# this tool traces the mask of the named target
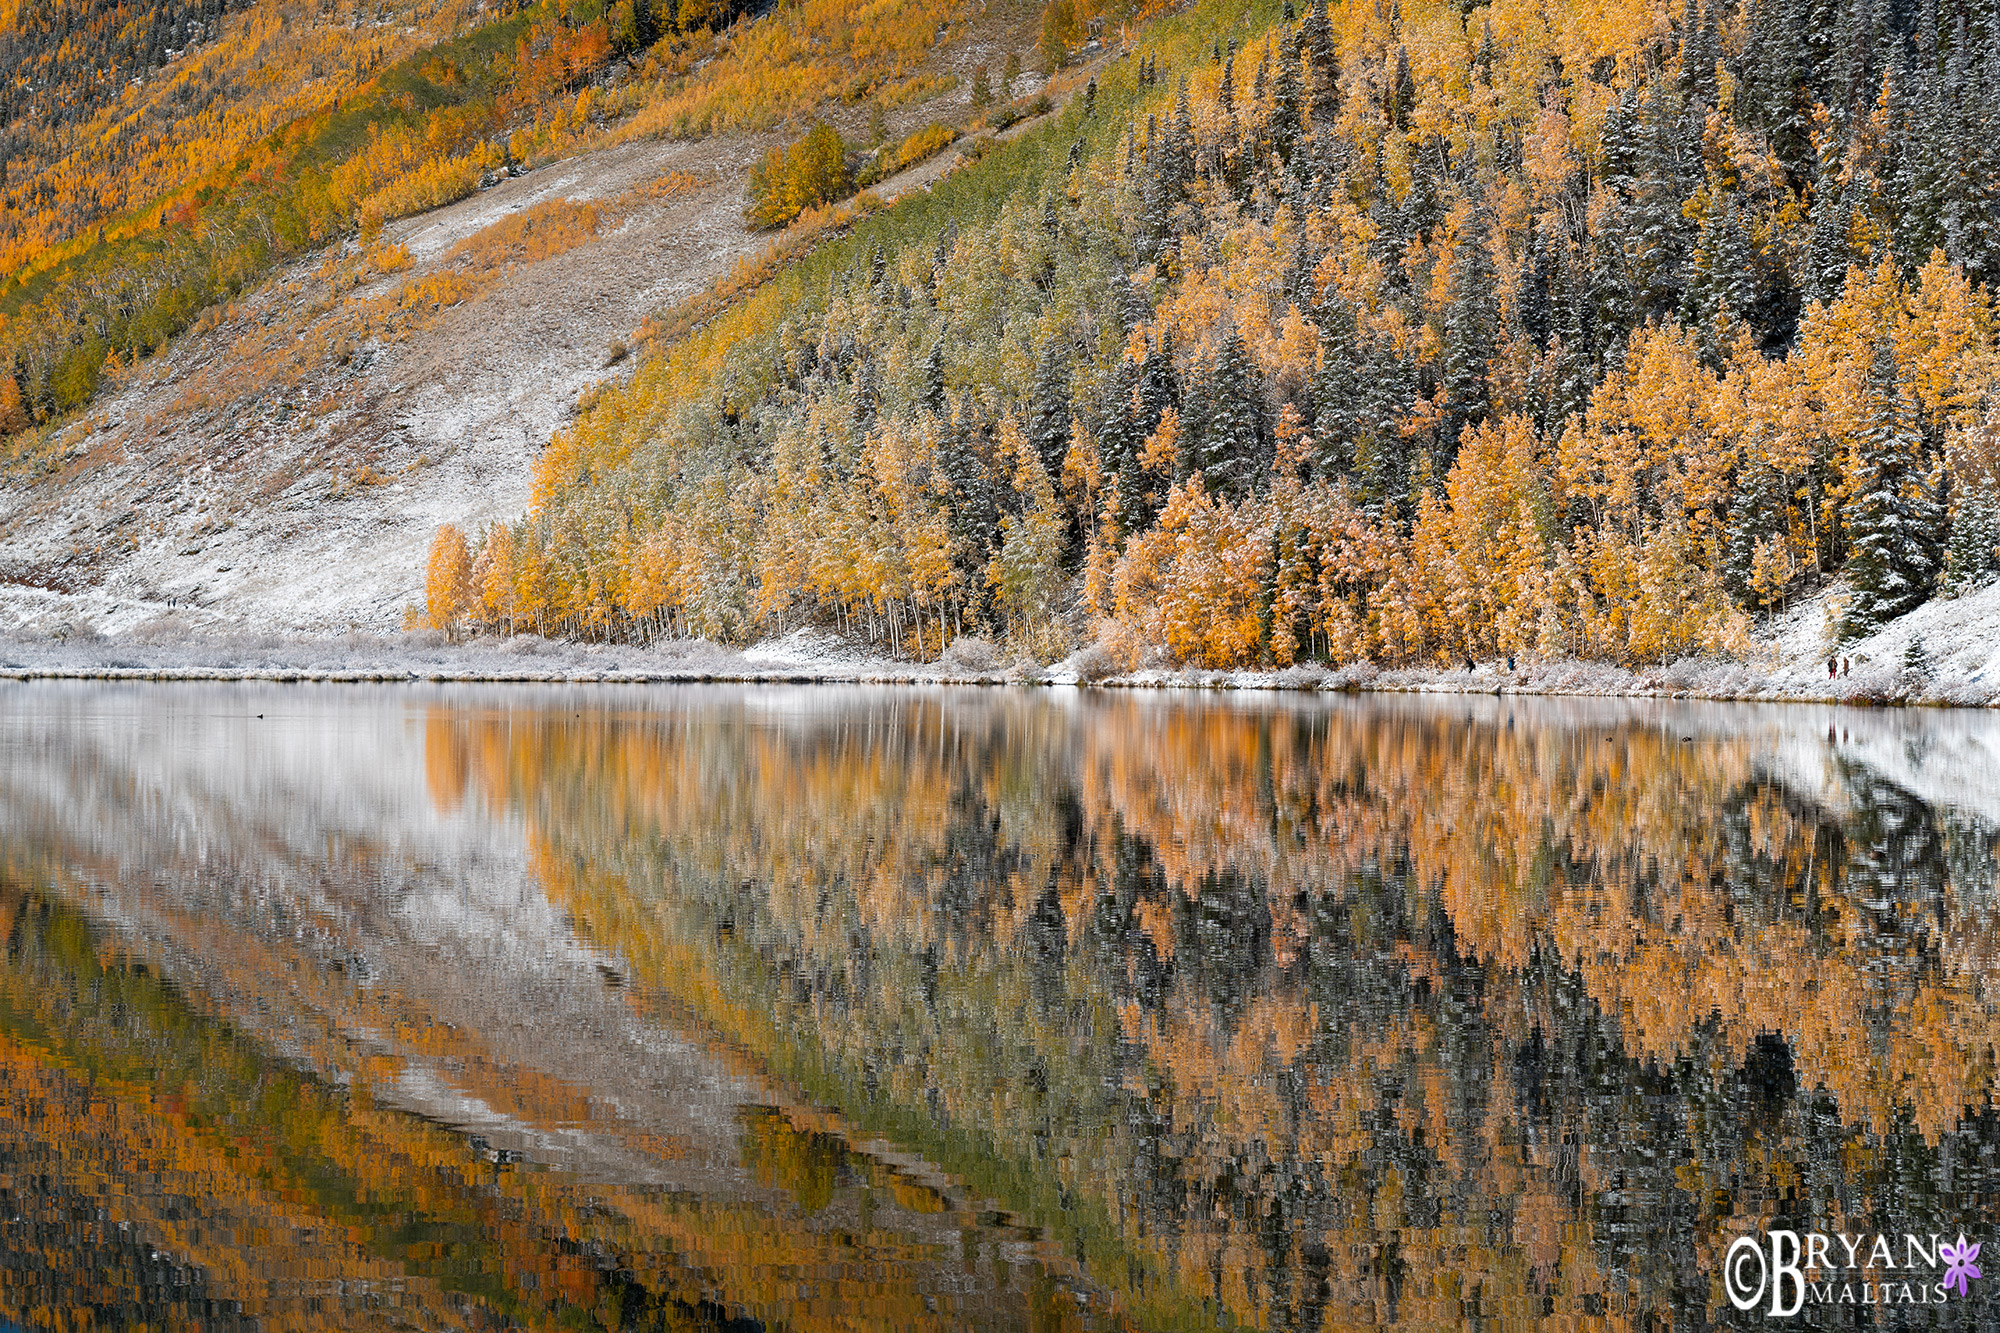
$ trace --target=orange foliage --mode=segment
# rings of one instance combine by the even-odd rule
[[[431,546],[425,583],[427,612],[431,624],[438,629],[449,630],[457,626],[473,604],[472,565],[464,535],[455,525],[445,524],[438,529]]]

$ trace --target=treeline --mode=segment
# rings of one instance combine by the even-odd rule
[[[1845,574],[1848,634],[1994,574],[1996,367],[1989,285],[2000,256],[2000,15],[1990,3],[1882,11],[1857,2],[1619,9],[1318,6],[1265,32],[1214,6],[1167,27],[1027,145],[972,170],[983,182],[892,211],[831,252],[784,310],[766,302],[655,361],[557,441],[542,460],[535,511],[472,551],[471,601],[440,610],[496,627],[611,634],[685,631],[742,639],[804,623],[830,624],[926,657],[963,632],[998,632],[1048,656],[1096,636],[1129,661],[1150,646],[1213,665],[1555,652],[1637,661],[1739,646],[1751,619]]]

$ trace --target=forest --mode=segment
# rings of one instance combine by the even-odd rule
[[[1104,670],[1163,660],[1224,667],[1326,661],[1426,662],[1520,654],[1644,662],[1744,650],[1758,621],[1832,587],[1829,616],[1846,637],[1995,577],[2000,523],[2000,434],[1991,289],[2000,265],[2000,11],[1984,0],[1879,4],[1872,0],[1628,0],[1612,5],[1346,1],[1307,9],[1211,1],[1143,27],[1132,50],[1069,72],[1063,109],[914,198],[864,220],[648,359],[628,386],[608,387],[539,460],[533,511],[487,532],[439,534],[428,608],[437,625],[606,638],[685,632],[741,642],[807,625],[832,627],[894,655],[934,659],[957,637],[983,634],[1046,662],[1088,646]]]

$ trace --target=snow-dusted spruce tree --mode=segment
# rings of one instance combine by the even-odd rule
[[[1199,446],[1198,466],[1209,493],[1235,500],[1249,493],[1258,470],[1261,434],[1257,393],[1248,354],[1234,326],[1225,320],[1205,394],[1207,413]]]
[[[1901,664],[1901,675],[1904,688],[1911,691],[1919,690],[1930,681],[1934,672],[1934,667],[1923,638],[1917,635],[1906,645]]]
[[[1852,596],[1841,626],[1843,637],[1858,638],[1922,603],[1933,593],[1939,571],[1944,523],[1943,509],[1920,473],[1921,438],[1903,395],[1891,340],[1879,337],[1865,387],[1865,405],[1857,442],[1858,496],[1852,515],[1853,551],[1846,570]]]
[[[2000,572],[2000,489],[1991,477],[1970,475],[1961,481],[1944,560],[1944,572],[1940,590],[1945,596],[1957,596],[1984,584]]]

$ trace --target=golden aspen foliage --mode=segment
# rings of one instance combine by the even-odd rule
[[[456,629],[472,606],[474,597],[473,567],[465,537],[459,528],[450,523],[440,527],[434,536],[427,565],[425,584],[426,609],[431,626],[446,631]]]
[[[29,416],[23,403],[18,382],[11,374],[0,375],[0,436],[15,433],[25,429],[31,424]]]

